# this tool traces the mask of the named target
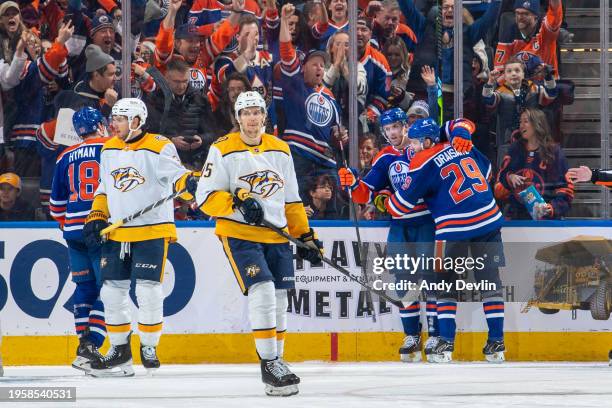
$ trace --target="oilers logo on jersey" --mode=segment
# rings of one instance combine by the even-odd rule
[[[313,93],[305,100],[306,112],[309,120],[314,124],[320,127],[326,126],[332,121],[334,114],[332,103],[329,100],[319,93]]]
[[[111,174],[114,180],[114,187],[122,192],[126,192],[134,189],[139,185],[144,183],[145,179],[135,168],[131,167],[126,167],[124,168],[120,168],[112,171]]]
[[[390,166],[388,171],[389,176],[389,180],[390,180],[395,190],[399,190],[403,186],[406,179],[407,174],[409,170],[409,166],[407,162],[403,161],[396,161]]]
[[[250,192],[260,195],[263,199],[271,196],[284,186],[284,182],[278,173],[271,170],[263,170],[261,171],[257,171],[244,176],[239,177],[240,180],[244,181],[250,185]]]

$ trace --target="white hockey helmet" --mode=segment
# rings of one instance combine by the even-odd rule
[[[236,120],[239,120],[239,114],[242,109],[252,107],[258,107],[262,109],[265,116],[266,112],[266,103],[262,96],[258,92],[254,91],[247,91],[243,92],[238,96],[234,106]]]
[[[131,138],[131,133],[141,128],[145,123],[147,119],[148,113],[146,105],[142,100],[135,98],[122,98],[115,103],[112,108],[111,113],[112,116],[123,116],[127,117],[130,133],[127,139]],[[132,122],[135,117],[140,118],[139,124],[136,128],[132,128]]]

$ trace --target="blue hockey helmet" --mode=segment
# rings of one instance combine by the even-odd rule
[[[411,139],[416,139],[422,142],[426,139],[430,139],[432,142],[437,143],[440,141],[440,129],[435,120],[431,118],[417,119],[410,127],[408,131],[408,137]]]
[[[84,107],[74,113],[72,120],[74,128],[78,136],[83,137],[90,134],[97,132],[100,124],[104,122],[103,116],[99,110],[89,107]]]
[[[390,124],[398,122],[407,123],[408,117],[402,109],[398,108],[393,108],[383,112],[380,117],[380,126],[383,127]]]

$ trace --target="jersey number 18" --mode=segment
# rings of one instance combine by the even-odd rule
[[[89,201],[93,200],[95,192],[99,183],[99,163],[94,160],[79,162],[77,167],[73,162],[68,168],[68,173],[70,193],[69,200],[70,202],[74,202],[78,200],[85,201]],[[75,170],[79,172],[75,174]]]

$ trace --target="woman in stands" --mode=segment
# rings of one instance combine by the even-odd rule
[[[519,197],[519,193],[533,184],[547,204],[542,207],[538,219],[561,219],[568,213],[574,194],[573,184],[566,181],[565,176],[568,169],[567,161],[560,146],[553,141],[548,123],[544,112],[535,108],[526,108],[521,115],[519,127],[520,139],[511,145],[503,159],[495,188],[495,197],[503,203],[503,210],[506,217],[512,219],[531,219],[530,215]]]

